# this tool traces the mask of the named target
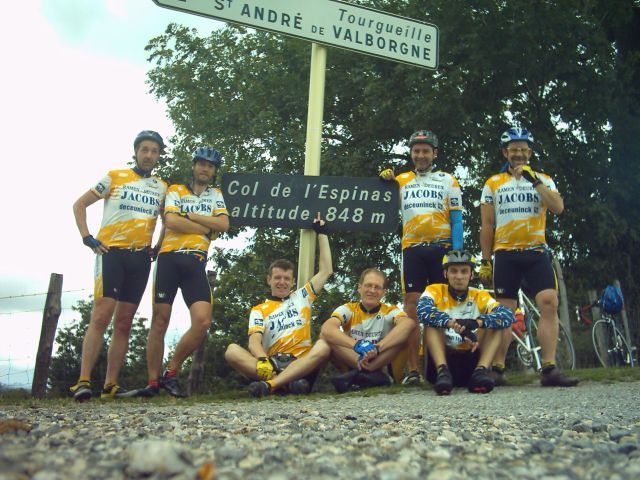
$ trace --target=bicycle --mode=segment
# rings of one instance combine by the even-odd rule
[[[592,325],[592,330],[591,334],[593,346],[599,361],[605,368],[618,366],[622,367],[627,366],[634,367],[633,351],[624,336],[622,332],[617,325],[617,321],[615,316],[601,309],[601,318],[594,323],[586,313],[595,307],[600,308],[600,299],[588,305],[582,307],[576,306],[576,313],[578,321],[587,325]]]
[[[512,328],[511,333],[513,338],[516,342],[516,355],[525,368],[540,371],[542,367],[540,352],[541,348],[537,343],[538,322],[540,318],[540,314],[534,302],[520,289],[518,295],[518,304],[523,313],[524,317],[525,330],[521,336]],[[559,323],[556,354],[556,365],[562,370],[571,370],[575,369],[575,349],[569,333],[561,322]]]

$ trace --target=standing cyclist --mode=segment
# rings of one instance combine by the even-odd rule
[[[545,236],[546,213],[547,209],[556,214],[562,214],[564,203],[553,181],[548,175],[536,172],[529,165],[534,138],[527,129],[513,127],[502,134],[500,144],[503,156],[508,160],[508,170],[488,178],[482,193],[481,204],[482,224],[480,234],[482,257],[480,279],[486,284],[493,282],[497,300],[515,312],[517,305],[517,293],[522,281],[526,282],[540,312],[540,322],[538,328],[538,339],[542,352],[541,385],[546,386],[575,386],[579,379],[566,377],[556,366],[555,359],[559,326],[557,284],[548,251]],[[510,339],[510,332],[505,329],[501,350],[494,361],[493,373],[497,384],[503,384],[504,360]],[[493,253],[494,259],[492,267],[491,258]]]
[[[440,171],[433,171],[433,164],[438,152],[438,138],[432,131],[420,130],[411,135],[409,141],[410,155],[414,165],[414,171],[401,174],[395,177],[391,169],[381,171],[380,178],[389,181],[394,180],[399,184],[403,225],[403,234],[401,242],[402,254],[402,284],[404,295],[404,311],[417,322],[416,304],[426,286],[435,283],[445,283],[442,268],[442,257],[451,249],[463,249],[462,199],[459,184],[456,178],[450,174]],[[409,342],[409,372],[402,383],[415,385],[420,383],[418,368],[419,330],[415,329]]]
[[[155,270],[154,281],[153,314],[147,342],[148,385],[137,392],[138,396],[150,397],[158,394],[160,386],[167,390],[173,397],[187,397],[178,380],[177,375],[182,364],[198,347],[206,336],[212,320],[212,295],[206,272],[208,252],[211,240],[220,232],[226,232],[229,227],[228,213],[221,191],[211,185],[221,165],[221,153],[210,147],[203,146],[196,149],[192,156],[193,181],[191,185],[177,184],[171,185],[167,191],[165,213],[165,223],[166,229]],[[182,292],[183,298],[190,312],[191,326],[179,341],[165,371],[161,375],[165,336],[170,320],[173,302],[179,287]]]
[[[110,171],[107,175],[75,202],[73,208],[76,223],[85,245],[96,254],[94,286],[94,302],[89,325],[83,341],[80,377],[77,383],[70,388],[71,394],[76,401],[87,401],[92,397],[91,372],[100,353],[103,336],[113,316],[114,328],[108,352],[107,369],[102,398],[112,398],[121,396],[126,392],[116,383],[126,355],[132,321],[147,284],[151,260],[156,250],[150,248],[157,218],[162,212],[167,184],[150,173],[155,166],[165,147],[162,137],[155,131],[146,130],[139,133],[134,140],[135,168]],[[96,239],[90,234],[86,219],[86,208],[104,198],[104,210],[101,227]]]

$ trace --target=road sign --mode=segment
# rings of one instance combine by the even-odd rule
[[[232,225],[237,226],[276,227],[309,229],[317,213],[328,222],[329,231],[340,230],[386,232],[395,231],[399,226],[398,203],[398,190],[396,182],[385,182],[376,177],[365,178],[326,176],[307,176],[261,173],[224,173],[221,187]]]
[[[315,42],[436,70],[438,64],[438,29],[435,25],[365,7],[335,0],[152,0],[159,6],[182,11],[263,30],[287,35]]]

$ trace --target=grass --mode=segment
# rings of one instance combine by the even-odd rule
[[[199,395],[183,399],[177,399],[165,394],[151,399],[141,399],[137,398],[117,400],[118,404],[124,402],[132,405],[165,406],[181,405],[186,406],[193,405],[227,403],[231,401],[235,403],[253,402],[257,401],[248,395],[245,389],[239,390],[235,389],[204,395]],[[620,367],[616,368],[595,368],[579,369],[565,373],[580,378],[582,383],[590,382],[612,384],[610,383],[640,381],[640,367],[628,368]],[[11,390],[0,392],[0,405],[17,405],[34,408],[66,406],[70,405],[70,399],[64,398],[32,399],[27,390]],[[507,376],[508,385],[500,388],[510,388],[538,383],[539,379],[538,374],[525,372],[508,371]],[[407,392],[415,391],[415,387],[408,387],[400,385],[393,385],[389,387],[374,388],[360,392],[345,393],[344,396],[371,396],[383,393],[392,395]],[[306,398],[317,399],[338,397],[328,384],[321,383],[320,391],[304,397],[290,396],[279,397],[283,401],[304,402]],[[111,401],[99,401],[106,403]]]

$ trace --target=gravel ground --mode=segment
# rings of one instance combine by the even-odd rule
[[[381,390],[337,396],[289,397],[183,405],[169,400],[172,405],[158,405],[141,400],[108,402],[96,400],[84,404],[39,402],[0,406],[0,422],[16,418],[33,426],[31,432],[13,431],[0,435],[0,480],[30,478],[46,480],[73,478],[117,479],[128,478],[179,479],[326,479],[466,479],[470,478],[523,479],[640,479],[640,382],[608,384],[585,383],[571,389],[543,388],[536,385],[500,388],[487,395],[474,395],[457,388],[450,397],[437,397],[432,391],[415,388],[389,394]]]

